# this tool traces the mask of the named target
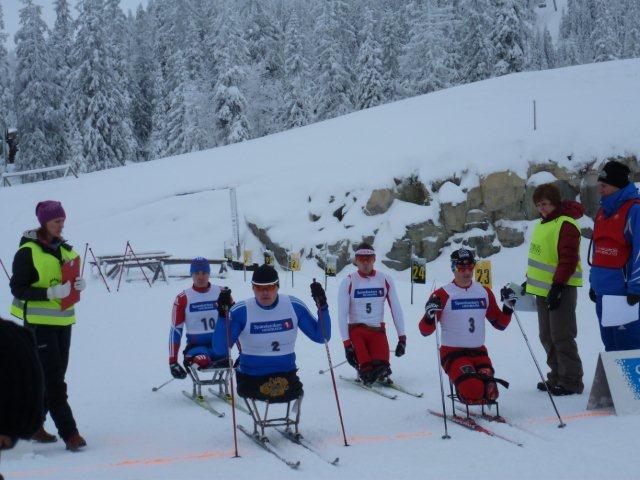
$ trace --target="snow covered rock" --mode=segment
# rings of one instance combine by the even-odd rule
[[[377,189],[373,190],[370,197],[365,206],[364,213],[368,216],[382,214],[387,212],[394,200],[394,195],[392,189]]]
[[[490,221],[489,217],[483,210],[477,209],[472,209],[467,212],[466,216],[465,225],[465,230],[467,231],[475,228],[479,228],[486,231],[490,225]]]
[[[525,191],[525,180],[509,170],[490,174],[485,177],[481,178],[480,183],[484,208],[486,212],[491,214],[494,220],[501,219],[506,219],[519,220],[525,217],[522,207]]]
[[[425,185],[419,180],[418,176],[414,174],[400,180],[396,180],[396,196],[399,200],[420,205],[430,205],[430,199],[429,192]]]
[[[460,232],[464,231],[467,211],[467,207],[466,196],[460,187],[452,182],[446,181],[438,191],[438,196],[440,200],[440,211],[441,221],[444,225],[447,232]]]
[[[394,241],[390,251],[386,254],[387,258],[382,260],[385,265],[396,270],[403,270],[409,267],[411,259],[411,246],[413,245],[415,254],[419,257],[431,261],[437,258],[448,236],[443,227],[435,224],[432,220],[427,220],[429,221],[408,225],[404,236],[400,239]]]
[[[511,222],[502,220],[495,223],[495,229],[498,239],[502,246],[510,248],[512,247],[516,247],[524,243],[524,229],[518,225],[521,222]]]

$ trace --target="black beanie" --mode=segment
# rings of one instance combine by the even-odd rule
[[[279,281],[278,274],[274,267],[264,264],[255,269],[253,273],[252,278],[252,285],[268,285],[277,284]]]
[[[618,161],[614,160],[607,162],[600,172],[598,177],[598,181],[620,188],[623,188],[629,184],[629,177],[630,171],[629,167]]]
[[[36,344],[32,333],[25,328],[7,320],[0,319],[0,434],[6,435],[14,439],[19,438],[27,439],[33,436],[44,421],[43,395],[44,389],[43,373],[36,349]]]

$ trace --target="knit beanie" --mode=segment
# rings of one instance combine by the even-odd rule
[[[630,169],[624,163],[613,160],[605,164],[605,165],[600,172],[598,177],[598,181],[620,188],[623,188],[629,184],[629,179]]]

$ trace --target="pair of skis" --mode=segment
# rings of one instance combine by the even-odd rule
[[[292,469],[297,469],[301,461],[293,461],[286,458],[268,443],[268,439],[259,437],[246,430],[241,424],[237,428],[263,449],[273,455]],[[301,435],[295,435],[292,431],[275,428],[281,435],[293,443],[300,446],[313,453],[324,461],[334,466],[338,463],[339,457],[330,460],[325,458],[313,445],[303,440]],[[204,396],[194,396],[189,394],[183,390],[183,394],[199,406],[218,417],[224,417],[225,413],[218,412],[207,400]],[[212,389],[208,389],[211,394],[230,405],[231,403],[231,397]],[[249,415],[251,413],[243,406],[236,403],[236,408]]]
[[[297,469],[301,464],[300,460],[291,460],[287,458],[274,447],[270,444],[269,439],[250,432],[243,426],[239,424],[238,429],[243,433],[262,449],[271,454],[292,469]],[[302,447],[315,455],[325,462],[336,467],[339,461],[339,456],[332,459],[328,459],[321,454],[316,447],[304,440],[301,434],[296,434],[289,430],[285,430],[275,427],[275,430],[279,432],[284,438],[297,445]]]
[[[447,420],[467,429],[481,433],[510,443],[519,447],[524,447],[523,443],[510,437],[505,436],[485,427],[476,420],[501,423],[512,425],[502,417],[486,414],[481,414],[473,412],[469,412],[469,417],[466,416],[466,410],[460,408],[460,412],[465,413],[465,416],[455,415],[447,415]],[[430,409],[427,411],[433,415],[440,418],[444,418],[443,413]]]
[[[394,390],[401,393],[418,398],[423,398],[423,392],[414,392],[409,390],[394,382],[383,381],[370,385],[366,385],[360,380],[339,375],[339,378],[346,382],[350,383],[370,392],[391,400],[395,400],[398,396],[397,394],[388,392],[387,390]]]

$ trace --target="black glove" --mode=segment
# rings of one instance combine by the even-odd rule
[[[310,285],[311,295],[315,302],[318,308],[324,308],[327,304],[327,300],[325,292],[321,284],[314,280]]]
[[[172,376],[177,379],[182,379],[186,378],[187,374],[183,367],[179,364],[179,363],[175,362],[170,364],[170,371]]]
[[[633,306],[639,303],[640,301],[640,295],[633,294],[629,294],[628,296],[627,294],[627,303],[631,306]]]
[[[589,297],[591,301],[595,303],[597,299],[597,297],[595,292],[592,287],[591,289],[590,287],[589,292]]]
[[[406,346],[406,337],[407,336],[404,335],[400,336],[395,350],[395,355],[396,357],[400,357],[404,355],[405,354]]]
[[[432,324],[435,322],[437,312],[442,309],[442,305],[440,299],[437,295],[432,295],[429,300],[425,305],[425,315],[427,323]]]
[[[505,306],[508,310],[513,311],[515,305],[517,300],[516,298],[516,294],[513,289],[505,285],[500,291],[500,297],[503,304],[503,309]]]
[[[355,351],[353,346],[349,341],[348,345],[345,345],[345,354],[347,362],[354,368],[357,369],[359,368]]]
[[[212,359],[211,363],[208,368],[228,368],[229,364],[229,358],[227,357],[222,357],[220,358]]]
[[[231,290],[225,286],[221,291],[218,298],[217,303],[217,307],[219,316],[226,318],[229,310],[234,303],[231,294]]]
[[[553,311],[557,309],[561,303],[563,286],[558,284],[553,284],[546,298],[548,310]]]
[[[525,281],[520,285],[521,289],[521,290],[520,294],[523,295],[527,294],[526,293],[527,282]]]

